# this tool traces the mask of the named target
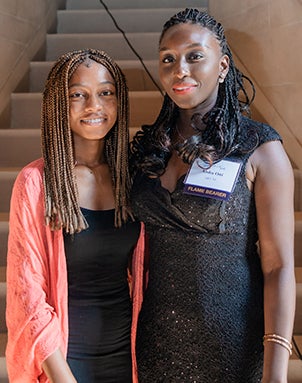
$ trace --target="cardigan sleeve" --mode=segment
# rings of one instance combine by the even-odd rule
[[[8,342],[6,352],[7,366],[10,382],[15,383],[20,382],[25,383],[38,381],[38,377],[42,374],[40,381],[47,381],[41,367],[44,360],[60,346],[61,333],[59,321],[53,306],[49,303],[50,289],[49,263],[46,243],[51,234],[47,233],[48,228],[44,225],[44,203],[41,170],[36,167],[27,167],[20,172],[14,184],[11,200],[7,262],[7,298],[6,319],[8,331]]]

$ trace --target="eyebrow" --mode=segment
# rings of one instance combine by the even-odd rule
[[[205,44],[197,43],[193,43],[191,44],[186,48],[191,49],[189,48],[204,47],[209,48],[209,46]],[[163,47],[159,49],[159,52],[162,52],[167,50],[171,50],[172,49],[167,47]]]
[[[69,87],[68,85],[68,89],[75,87],[80,87],[78,86],[82,87],[81,86],[85,87],[86,85],[82,83],[75,83],[71,84]],[[110,84],[111,85],[116,86],[114,82],[107,80],[109,81],[100,82],[99,85],[106,85]]]

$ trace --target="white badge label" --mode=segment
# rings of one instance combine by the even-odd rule
[[[209,168],[207,163],[197,158],[192,165],[188,173],[184,182],[184,193],[202,196],[222,200],[227,200],[231,194],[234,188],[241,167],[241,163],[228,160],[222,160],[214,164]]]

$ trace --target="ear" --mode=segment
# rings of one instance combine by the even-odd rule
[[[224,80],[229,70],[229,61],[230,63],[229,56],[227,55],[223,55],[220,60],[219,69],[219,81],[221,84]]]

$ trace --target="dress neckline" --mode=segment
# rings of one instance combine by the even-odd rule
[[[176,182],[175,188],[174,190],[170,192],[168,189],[163,186],[161,180],[159,176],[158,179],[158,184],[162,190],[163,190],[171,195],[172,195],[180,189],[180,184],[183,184],[185,178],[187,174],[188,173],[185,173],[178,178]]]
[[[95,209],[90,209],[82,207],[80,207],[80,208],[82,212],[93,213],[91,214],[96,213],[94,214],[101,213],[106,214],[106,213],[110,214],[108,213],[114,213],[115,209],[107,209],[101,210],[103,209],[99,209],[93,210]]]

